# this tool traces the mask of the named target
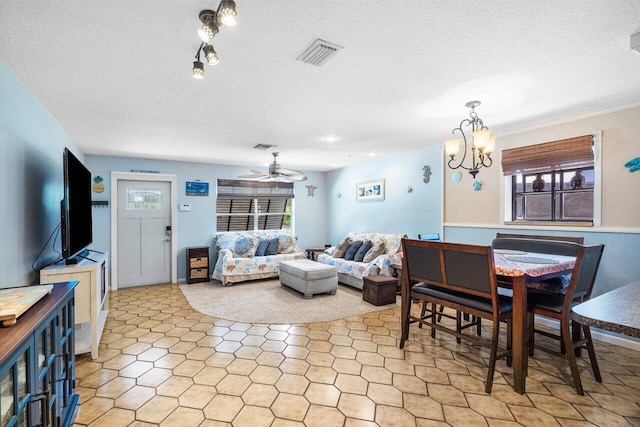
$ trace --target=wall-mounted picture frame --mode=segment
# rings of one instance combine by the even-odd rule
[[[186,196],[209,196],[209,182],[193,181],[186,181]]]
[[[357,184],[356,193],[356,199],[358,202],[373,201],[384,201],[385,197],[385,180],[383,179],[374,180],[360,183]]]

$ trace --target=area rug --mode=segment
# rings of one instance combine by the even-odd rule
[[[383,306],[375,306],[362,300],[362,291],[340,284],[335,295],[325,294],[314,295],[312,299],[305,299],[303,294],[280,284],[279,279],[244,282],[228,286],[222,286],[220,282],[214,281],[205,283],[181,284],[179,286],[191,306],[197,311],[217,318],[247,323],[280,324],[292,324],[322,322],[345,318],[368,312],[397,307],[397,303]]]

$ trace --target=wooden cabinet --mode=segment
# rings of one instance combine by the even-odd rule
[[[186,281],[188,284],[200,282],[209,282],[209,247],[187,247],[186,250],[187,276]]]
[[[70,265],[58,264],[47,267],[40,271],[40,284],[77,280],[79,282],[75,292],[75,354],[91,352],[92,359],[97,359],[100,339],[104,328],[109,308],[108,301],[108,253],[101,254],[92,252],[90,259],[84,259],[77,264]]]
[[[54,284],[51,294],[45,296],[22,315],[14,326],[0,329],[0,410],[0,426],[50,426],[57,427],[70,425],[78,399],[75,389],[74,322],[74,289],[77,281]]]

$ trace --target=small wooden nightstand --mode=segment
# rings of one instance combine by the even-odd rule
[[[186,250],[187,276],[186,280],[187,284],[202,282],[209,282],[209,247],[187,247]]]
[[[307,248],[309,249],[305,249],[305,250],[307,254],[307,258],[314,261],[317,255],[315,254],[324,252],[325,248]]]

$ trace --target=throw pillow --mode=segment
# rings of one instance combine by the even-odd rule
[[[268,240],[268,244],[266,249],[264,255],[267,256],[277,255],[278,251],[278,247],[279,241],[277,237],[272,239]]]
[[[373,245],[373,243],[369,240],[364,240],[362,244],[354,256],[354,261],[358,262],[362,262],[366,254]]]
[[[362,245],[364,243],[360,240],[357,240],[352,243],[351,243],[347,249],[344,254],[344,259],[347,260],[354,260],[354,257],[357,252]]]
[[[234,257],[245,258],[250,258],[254,256],[255,251],[255,247],[258,241],[257,237],[251,237],[248,236],[239,238],[236,242],[234,253]]]
[[[385,245],[384,241],[378,241],[372,244],[372,246],[365,255],[363,259],[363,262],[367,263],[371,262],[376,258],[383,253],[385,249]]]
[[[267,239],[260,239],[258,242],[256,249],[255,254],[256,257],[261,256],[265,256],[265,253],[269,244],[269,240]]]
[[[352,239],[349,237],[345,237],[336,247],[333,254],[332,253],[333,258],[343,258],[345,252],[349,246],[352,242]]]
[[[277,239],[278,239],[278,254],[287,254],[294,253],[297,237],[288,235],[279,235]]]

